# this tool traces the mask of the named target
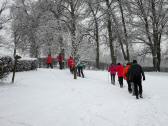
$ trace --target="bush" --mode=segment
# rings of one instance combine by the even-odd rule
[[[2,79],[6,77],[7,77],[8,74],[13,71],[13,66],[14,62],[11,57],[7,56],[3,56],[5,57],[0,57],[0,79]],[[17,61],[16,72],[26,71],[35,70],[37,69],[38,65],[37,59],[26,59],[24,60],[19,60]]]
[[[26,71],[35,70],[37,69],[38,65],[37,59],[32,59],[22,60],[23,59],[17,61],[16,72]]]
[[[7,77],[7,76],[10,72],[12,69],[12,58],[8,56],[3,56],[5,57],[0,57],[0,79],[2,79],[6,77]]]

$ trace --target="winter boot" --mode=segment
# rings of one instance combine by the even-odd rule
[[[115,83],[116,82],[112,81],[112,84],[115,85]]]
[[[135,96],[135,92],[133,90],[132,92],[132,96]]]
[[[140,94],[140,98],[143,98],[142,94]]]
[[[132,92],[132,89],[128,89],[128,91],[131,95]]]

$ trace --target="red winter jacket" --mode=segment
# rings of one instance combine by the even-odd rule
[[[68,67],[74,67],[75,66],[75,62],[73,58],[71,56],[68,60]]]
[[[63,57],[64,56],[61,55],[57,56],[57,60],[58,62],[62,62],[63,61]]]
[[[123,64],[122,66],[121,64],[117,66],[117,69],[118,77],[123,77],[124,69]]]
[[[47,64],[51,64],[52,62],[52,57],[49,55],[47,58]]]
[[[114,74],[115,76],[116,72],[116,66],[115,65],[111,65],[110,67],[109,65],[108,72],[110,72],[110,74]]]

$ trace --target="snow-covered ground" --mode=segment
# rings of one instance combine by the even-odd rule
[[[0,126],[167,126],[168,124],[168,73],[146,73],[146,80],[143,84],[144,93],[143,91],[144,98],[142,99],[136,100],[135,97],[128,93],[127,88],[126,82],[124,82],[124,89],[119,88],[118,82],[115,86],[110,84],[109,79],[107,72],[103,71],[85,71],[86,78],[79,78],[75,81],[68,70],[48,69],[39,69],[36,71],[16,73],[16,79],[15,84],[0,84]]]

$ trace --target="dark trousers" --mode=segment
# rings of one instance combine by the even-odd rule
[[[84,79],[84,77],[83,68],[81,67],[76,68],[78,69],[78,74],[80,78],[81,76],[81,74]]]
[[[128,91],[131,93],[132,93],[131,82],[130,80],[127,80],[128,87]]]
[[[63,69],[63,62],[59,62],[59,69]]]
[[[114,84],[115,84],[115,74],[111,74],[111,83]]]
[[[48,63],[47,66],[48,69],[49,67],[52,68],[53,68],[53,67],[52,63]]]
[[[118,82],[119,80],[120,87],[123,87],[123,77],[118,77]]]
[[[139,78],[133,80],[134,85],[134,89],[136,97],[138,97],[138,95],[142,95],[142,82],[140,78],[138,79]]]
[[[70,73],[72,73],[73,75],[74,71],[74,67],[70,67],[69,70],[70,68]]]

